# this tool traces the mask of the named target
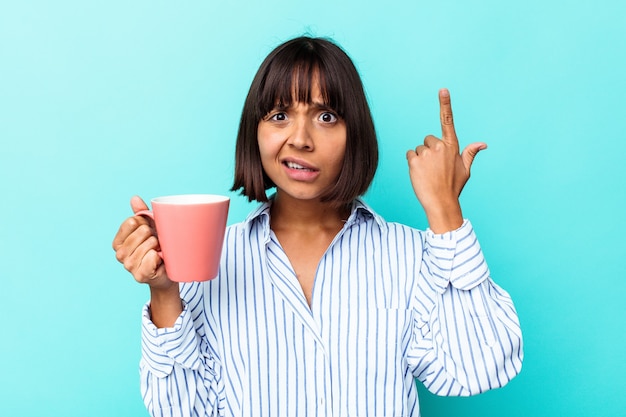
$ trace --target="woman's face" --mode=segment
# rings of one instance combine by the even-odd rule
[[[274,108],[259,122],[257,134],[262,165],[267,175],[276,185],[279,194],[284,193],[298,200],[317,200],[336,182],[342,165],[346,147],[346,124],[334,111],[325,106],[319,87],[319,83],[315,81],[311,93],[311,103],[294,102],[287,108]]]

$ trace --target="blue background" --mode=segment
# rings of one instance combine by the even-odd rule
[[[201,192],[226,193],[231,184],[235,135],[245,94],[261,60],[277,43],[304,33],[335,38],[350,54],[361,72],[375,118],[381,147],[381,163],[367,201],[388,219],[426,228],[425,218],[410,187],[404,154],[431,133],[439,135],[437,89],[449,87],[461,144],[485,140],[490,148],[479,155],[462,199],[465,216],[473,221],[494,277],[515,299],[524,331],[526,356],[523,372],[505,388],[471,398],[439,398],[422,391],[423,416],[626,416],[624,347],[626,343],[625,182],[626,6],[620,0],[432,1],[367,2],[351,0],[305,2],[145,1],[0,1],[0,271],[0,416],[146,416],[139,393],[140,311],[149,294],[116,261],[110,243],[121,221],[131,213],[127,202],[134,193],[149,198],[168,194]],[[241,221],[253,206],[234,194],[229,222]]]

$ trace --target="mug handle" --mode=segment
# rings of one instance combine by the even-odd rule
[[[149,210],[145,209],[147,210],[142,210],[135,213],[134,215],[138,216],[142,216],[147,217],[153,220],[154,222],[154,213],[150,210]],[[157,251],[157,253],[162,260],[163,258],[163,256],[162,251]]]
[[[145,210],[141,210],[133,214],[139,216],[143,216],[151,218],[153,221],[154,219],[154,215],[152,211],[147,209]]]

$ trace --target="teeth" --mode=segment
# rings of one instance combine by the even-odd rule
[[[286,165],[291,169],[306,170],[310,170],[310,169],[296,163],[292,162],[286,162]]]

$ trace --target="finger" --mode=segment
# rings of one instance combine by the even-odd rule
[[[469,145],[465,147],[461,154],[462,159],[464,165],[468,173],[474,160],[477,154],[481,151],[487,148],[487,144],[481,142],[477,142]]]
[[[152,280],[156,278],[158,274],[159,270],[163,265],[163,260],[159,255],[157,249],[149,249],[144,255],[141,259],[139,264],[133,275],[138,282],[147,282],[148,280]]]
[[[414,153],[418,156],[423,155],[426,150],[427,152],[428,147],[425,145],[420,145],[416,147]]]
[[[431,134],[424,139],[424,145],[428,148],[435,149],[439,148],[438,147],[442,142],[441,140]]]
[[[123,222],[114,238],[112,245],[114,250],[116,250],[123,245],[128,236],[136,230],[141,224],[150,224],[145,217],[136,216],[138,217],[132,217]],[[131,208],[135,214],[139,211],[148,209],[148,208],[144,201],[139,196],[133,196],[130,201]]]
[[[125,242],[137,229],[143,225],[150,226],[148,220],[143,217],[138,216],[134,216],[127,219],[121,224],[116,235],[115,235],[112,246],[114,250],[118,250]]]
[[[152,252],[158,255],[156,252],[158,247],[158,242],[156,238],[150,237],[144,241],[138,246],[134,248],[133,252],[124,259],[122,263],[126,269],[134,275],[139,276],[143,276],[150,275],[157,266],[155,259],[151,256],[147,256]]]
[[[160,272],[164,269],[164,263],[162,258],[159,254],[157,250],[150,250],[145,256],[142,260],[142,269],[145,263],[147,268],[144,272],[144,276],[148,278],[149,281],[155,280],[159,276]]]
[[[148,206],[146,204],[140,197],[135,195],[131,198],[130,203],[133,213],[136,213],[143,210],[148,210]]]
[[[439,91],[440,113],[440,118],[442,130],[442,140],[447,143],[454,144],[458,145],[458,141],[455,130],[454,125],[453,115],[451,105],[451,101],[449,91],[444,88]]]
[[[128,236],[123,245],[130,248],[135,248],[139,246],[150,238],[154,238],[158,242],[155,231],[150,225],[146,224],[141,224],[133,233]]]
[[[157,241],[158,246],[158,241],[151,227],[146,224],[141,224],[130,233],[122,243],[113,248],[116,250],[116,256],[119,262],[123,263],[134,254],[141,245],[147,240],[152,238]],[[136,219],[134,217],[128,220],[129,222]]]
[[[140,213],[138,212],[149,210],[147,204],[140,197],[135,195],[131,198],[130,203],[132,209],[135,214]],[[153,228],[155,226],[153,218],[143,213],[136,217],[139,217],[144,220]]]

